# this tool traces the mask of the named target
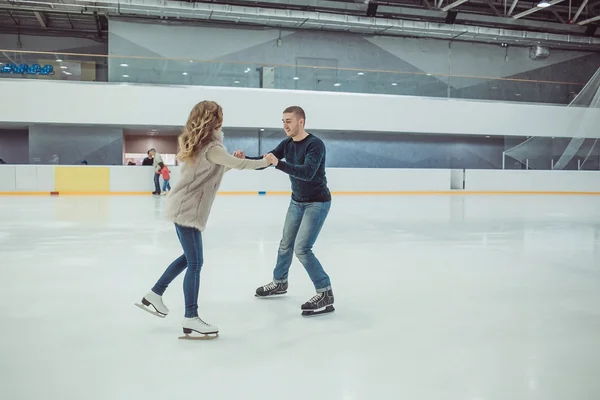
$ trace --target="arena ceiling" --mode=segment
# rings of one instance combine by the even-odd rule
[[[392,0],[384,1],[362,0],[289,0],[285,1],[265,0],[260,1],[238,0],[208,1],[130,0],[0,0],[0,32],[20,33],[77,34],[106,38],[109,18],[120,18],[185,23],[221,23],[294,29],[311,29],[354,32],[373,35],[405,36],[506,43],[558,45],[600,51],[600,29],[596,29],[600,21],[600,0]]]

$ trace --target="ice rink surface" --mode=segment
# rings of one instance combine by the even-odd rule
[[[296,258],[291,268],[289,294],[275,299],[255,299],[255,288],[270,281],[289,197],[285,196],[218,196],[204,236],[205,260],[200,284],[200,317],[220,328],[220,338],[210,341],[179,341],[183,313],[182,274],[164,295],[171,314],[163,320],[134,307],[181,250],[172,225],[161,218],[161,197],[0,197],[0,398],[8,400],[300,399],[521,400],[596,400],[600,398],[600,196],[409,195],[405,196],[334,196],[331,212],[314,251],[330,274],[336,298],[336,313],[307,319],[300,316],[300,305],[315,294],[311,282]]]

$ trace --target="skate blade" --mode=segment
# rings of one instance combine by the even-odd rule
[[[153,311],[142,304],[138,303],[135,303],[136,306],[149,313],[156,316],[161,318],[165,318],[167,316],[164,314],[162,314],[156,311]]]
[[[302,316],[304,317],[308,317],[319,316],[332,313],[336,310],[335,309],[332,304],[324,308],[315,310],[303,310],[302,312]]]
[[[186,334],[184,336],[180,336],[179,339],[186,340],[211,340],[215,339],[219,337],[218,333],[212,333],[208,334],[202,334],[198,335]]]
[[[255,297],[260,298],[272,298],[279,297],[282,295],[287,293],[287,291],[283,291],[285,292],[280,292],[268,295],[262,295],[255,294]]]

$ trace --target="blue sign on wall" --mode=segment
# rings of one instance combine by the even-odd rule
[[[30,65],[26,64],[18,64],[20,65],[12,64],[8,64],[0,67],[0,74],[10,74],[33,75],[54,75],[55,73],[54,69],[52,65],[44,65],[43,67],[39,64],[34,64]]]

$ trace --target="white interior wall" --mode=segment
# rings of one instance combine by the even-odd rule
[[[281,128],[281,112],[289,105],[301,105],[307,113],[307,128],[342,131],[397,132],[480,135],[568,137],[600,137],[600,109],[423,97],[246,88],[120,84],[0,79],[0,91],[3,95],[0,110],[0,123],[109,125],[114,126],[183,126],[193,105],[204,99],[215,100],[224,107],[225,127]],[[33,98],[43,107],[22,107]]]

